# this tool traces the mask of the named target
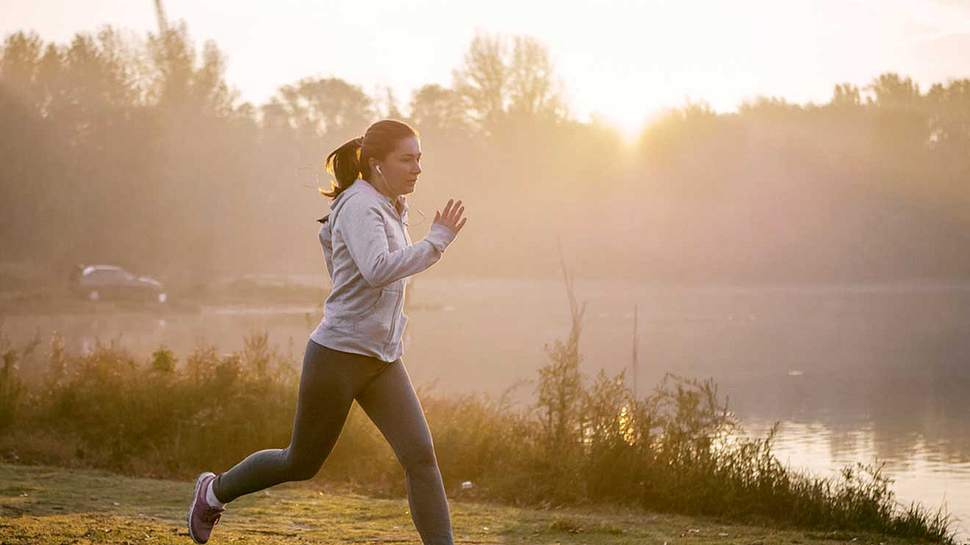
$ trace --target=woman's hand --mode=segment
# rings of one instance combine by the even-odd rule
[[[449,199],[443,211],[437,211],[434,219],[434,223],[438,223],[444,225],[457,234],[466,222],[468,217],[462,219],[462,213],[465,207],[461,206],[461,199],[454,203],[454,199]]]

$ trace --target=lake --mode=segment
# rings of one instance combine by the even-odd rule
[[[763,433],[775,421],[782,422],[775,449],[781,461],[816,474],[835,475],[844,464],[883,462],[901,502],[918,501],[934,509],[943,504],[959,520],[970,515],[970,286],[910,283],[872,285],[668,286],[576,278],[576,299],[586,304],[581,341],[582,368],[589,378],[601,368],[614,375],[625,368],[630,381],[634,346],[634,304],[637,309],[637,391],[644,396],[666,372],[714,380],[751,433]],[[537,369],[545,363],[544,344],[567,337],[571,320],[563,279],[440,278],[429,271],[416,278],[409,288],[404,360],[415,383],[442,392],[484,392],[497,396],[507,389],[514,404],[531,402]],[[5,333],[19,342],[37,333],[46,339],[55,329],[65,336],[70,350],[89,350],[96,339],[113,339],[144,357],[163,343],[181,357],[200,341],[214,344],[224,352],[240,349],[246,332],[268,330],[271,342],[299,363],[308,336],[322,315],[322,300],[296,303],[199,305],[191,311],[120,311],[94,302],[84,312],[17,313],[3,316]],[[325,285],[324,275],[287,275],[291,284]],[[968,523],[958,523],[961,536],[967,536]]]

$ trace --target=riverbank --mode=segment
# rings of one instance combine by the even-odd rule
[[[12,545],[51,545],[63,543],[151,544],[191,544],[184,523],[185,510],[194,482],[126,477],[103,471],[0,464],[0,541]],[[832,545],[836,543],[901,545],[915,541],[859,532],[816,532],[724,523],[715,519],[659,514],[613,508],[525,509],[449,498],[456,543],[497,544],[580,544],[598,545],[687,543]],[[409,515],[407,497],[375,498],[321,485],[312,485],[284,485],[241,498],[232,504],[215,530],[211,543],[295,544],[310,541],[321,543],[421,543]]]

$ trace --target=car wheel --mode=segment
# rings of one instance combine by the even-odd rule
[[[87,296],[88,300],[95,301],[99,300],[100,299],[100,295],[98,291],[96,290],[92,290],[88,292]]]

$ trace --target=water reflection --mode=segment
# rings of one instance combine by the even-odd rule
[[[884,471],[893,481],[898,500],[904,505],[917,501],[932,509],[942,507],[955,517],[959,539],[970,539],[970,458],[970,378],[945,369],[926,366],[921,373],[899,371],[853,377],[789,376],[767,377],[755,384],[736,381],[726,387],[737,401],[734,405],[750,433],[763,435],[774,421],[781,421],[781,426],[776,445],[776,453],[782,462],[825,476],[836,476],[839,468],[859,462],[874,464],[885,463]]]
[[[808,422],[783,421],[774,448],[776,455],[782,463],[823,477],[837,477],[839,468],[859,462],[876,465],[882,463],[885,474],[893,480],[892,488],[901,507],[908,507],[912,501],[918,502],[934,511],[941,507],[954,518],[954,529],[960,539],[970,539],[970,527],[967,523],[970,512],[970,458],[965,451],[954,450],[966,445],[966,437],[955,443],[948,438],[928,438],[916,430],[904,430],[897,438],[879,430],[879,423],[871,421],[836,427],[818,421]],[[749,418],[744,422],[749,433],[763,435],[771,425],[771,421]]]
[[[881,459],[905,460],[929,449],[943,462],[958,464],[970,462],[970,396],[970,378],[954,374],[940,375],[928,369],[923,377],[883,375],[848,381],[827,380],[822,377],[767,377],[755,384],[726,380],[726,391],[730,393],[734,409],[745,420],[777,420],[802,423],[813,422],[824,426],[831,433],[832,451],[837,456],[841,450],[851,453],[858,452],[860,439],[856,432],[865,431],[866,448]]]

